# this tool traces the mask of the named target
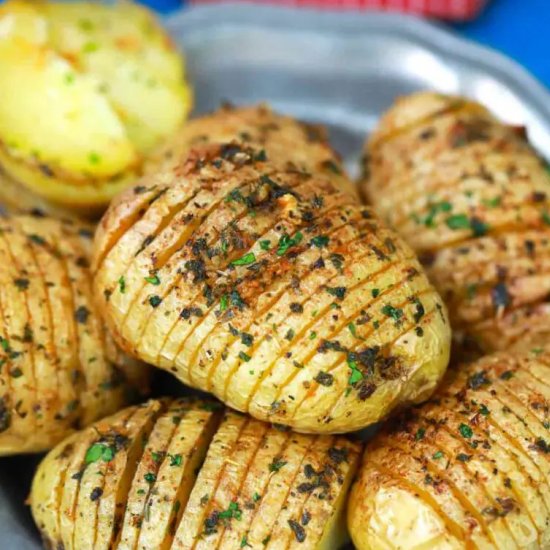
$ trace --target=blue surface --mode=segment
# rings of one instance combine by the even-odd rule
[[[489,0],[489,4],[481,16],[476,21],[452,26],[458,33],[501,51],[516,60],[525,67],[547,86],[550,87],[550,0]],[[155,8],[162,13],[168,13],[179,8],[184,2],[180,0],[140,0],[144,3]]]

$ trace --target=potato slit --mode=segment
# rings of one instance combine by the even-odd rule
[[[317,316],[309,321],[301,327],[300,331],[295,336],[292,342],[284,345],[280,351],[280,355],[289,350],[299,339],[304,337],[305,333],[311,329],[311,327],[318,323],[323,317],[331,312],[330,304],[325,304],[319,311]],[[363,286],[368,285],[371,280],[386,272],[400,263],[399,260],[388,264],[378,271],[369,275],[358,282],[351,286],[347,287],[347,293]],[[277,361],[272,361],[269,365],[257,379],[255,384],[252,389],[247,398],[246,403],[247,410],[256,393],[263,382],[271,372]],[[226,380],[225,391],[226,393],[233,378],[241,366],[237,364],[237,368],[232,371]],[[371,252],[368,252],[358,258],[354,258],[354,261],[360,261],[360,259],[367,256]],[[293,372],[291,376],[295,376],[297,373]],[[340,276],[336,273],[335,277]],[[329,281],[333,280],[332,277]]]
[[[359,309],[354,309],[345,317],[341,318],[333,331],[322,338],[324,340],[331,340],[349,326],[350,322],[357,318],[362,310],[368,311],[376,305],[383,299],[388,297],[394,290],[398,292],[403,284],[407,282],[408,276],[395,284],[381,291],[379,295],[365,307],[359,303]],[[384,318],[379,323],[377,328],[371,327],[366,333],[361,335],[361,340],[349,351],[355,351],[362,345],[361,341],[366,342],[381,327],[391,320]],[[279,388],[274,400],[278,400],[284,389],[297,375],[299,371],[292,371]],[[306,332],[310,331],[314,325],[323,325],[324,315],[314,317],[314,319],[298,337],[302,339],[306,336]],[[305,357],[301,357],[301,362],[306,368],[310,360],[318,353],[317,347],[308,351]],[[373,282],[376,278],[368,277],[350,290],[354,290],[360,288]],[[338,359],[333,365],[324,371],[329,373],[344,360]],[[387,343],[390,347],[402,334],[398,334],[395,338]],[[318,382],[312,381],[313,386],[312,391],[319,386]],[[408,300],[398,304],[398,308],[408,304]],[[330,307],[325,309],[324,313],[329,314],[331,313]],[[384,270],[374,274],[376,277],[388,270]],[[300,341],[297,337],[293,341],[294,346]],[[417,295],[419,297],[425,294],[427,290]],[[395,268],[400,262],[397,262],[393,267]],[[296,404],[299,407],[301,403]]]
[[[444,469],[439,468],[431,459],[425,465],[429,473],[433,474],[437,477],[443,478],[453,495],[477,522],[485,536],[490,539],[497,549],[499,547],[499,543],[494,534],[493,530],[489,528],[488,524],[467,495],[455,484],[455,481],[451,480]],[[405,453],[409,453],[410,449],[400,443],[392,439],[391,444]],[[448,454],[446,449],[432,443],[428,443],[428,448],[434,450],[443,452],[444,455]],[[459,467],[459,470],[464,470]]]
[[[376,303],[379,303],[381,299],[385,298],[394,291],[398,291],[407,280],[407,276],[395,285],[380,292],[379,296],[371,302],[366,308],[361,304],[359,304],[359,309],[354,310],[350,316],[344,318],[339,324],[334,333],[338,333],[360,314],[361,309],[368,309]],[[298,342],[305,337],[312,327],[318,324],[322,325],[324,317],[331,314],[330,304],[323,308],[317,316],[302,327],[300,331],[290,343],[281,349],[281,355],[292,348]],[[247,409],[254,399],[256,394],[260,389],[262,384],[276,367],[276,361],[272,361],[267,368],[258,379],[246,402]],[[300,369],[294,369],[289,375],[278,389],[276,400],[281,395],[284,389],[299,373]],[[348,288],[348,292],[370,285],[372,281],[373,277],[369,276],[356,284]],[[303,361],[304,365],[317,353],[318,346],[315,347],[309,351]],[[378,276],[393,267],[388,265],[385,269],[374,274],[374,278]],[[389,319],[384,319],[379,326],[381,326]],[[329,339],[331,335],[329,333],[325,339]],[[395,262],[394,267],[400,263]]]
[[[238,442],[240,436],[251,421],[250,419],[241,417],[237,414],[229,412],[222,421],[209,449],[204,463],[201,469],[201,473],[205,472],[209,458],[215,450],[216,444],[216,439],[223,430],[232,423],[239,422],[237,431],[234,435],[230,435],[231,439],[230,447],[224,447],[219,450],[225,455],[223,463],[216,473],[216,477],[212,483],[211,495],[215,495],[220,483],[221,478],[225,473],[226,458],[232,454]],[[194,532],[190,532],[186,538],[191,537],[193,542],[191,543],[190,550],[195,546],[197,539],[200,533],[197,529],[202,529],[206,515],[206,511],[203,506],[200,513],[193,512],[192,524]],[[172,543],[177,547],[184,544],[179,533],[182,528],[182,523],[189,509],[189,503],[193,496],[199,489],[198,485],[200,476],[199,474],[181,518]]]
[[[410,481],[404,476],[397,475],[394,471],[380,463],[369,459],[369,466],[374,468],[390,478],[399,486],[403,487],[408,491],[414,494],[418,494],[424,503],[428,505],[443,522],[449,530],[451,534],[460,540],[466,543],[474,544],[474,548],[478,548],[466,534],[464,528],[451,519],[444,511],[441,506],[434,497],[420,486]],[[483,533],[486,537],[488,533]],[[455,499],[461,503],[459,499]]]
[[[30,343],[28,343],[22,347],[23,353],[28,359],[26,362],[30,368],[28,373],[29,377],[28,384],[31,388],[30,393],[32,397],[32,405],[28,412],[36,431],[40,425],[36,408],[39,402],[38,397],[38,382],[36,378],[36,374],[34,358],[34,352]],[[24,281],[29,279],[19,278],[20,275],[25,275],[26,271],[15,258],[5,233],[1,230],[0,237],[4,243],[6,254],[10,259],[10,265],[15,268],[16,278],[12,283],[12,286],[18,280]],[[28,304],[29,299],[27,290],[23,286],[19,292],[21,296],[21,309],[22,317],[25,321],[24,326],[33,327],[29,309]],[[24,372],[25,378],[28,374]],[[11,333],[6,336],[10,337]]]
[[[479,464],[483,466],[483,453],[479,453],[479,448],[473,448],[462,441],[450,430],[447,424],[442,424],[441,429],[448,434],[451,440],[456,442],[463,449],[470,452],[472,456],[476,456]],[[488,471],[485,475],[482,472],[480,484],[482,491],[486,494],[487,498],[493,502],[495,507],[499,504],[498,497],[494,493],[488,481],[484,482],[482,477],[486,476],[486,480],[490,480],[490,474]],[[521,544],[516,535],[518,531],[517,526],[510,515],[506,515],[503,519],[511,537],[521,549]],[[470,459],[463,462],[465,471],[469,472],[468,478],[476,479],[479,471],[470,466]],[[442,402],[440,407],[447,412],[447,418],[452,415],[458,419],[454,423],[459,425],[461,419],[456,410],[448,409]],[[529,520],[532,529],[537,535],[537,540],[539,535],[536,525],[533,521],[531,516],[528,512]],[[517,503],[517,491],[512,487],[508,489],[514,495]],[[499,467],[499,478],[503,472]],[[504,480],[501,485],[504,487]]]
[[[98,229],[107,240],[101,243],[101,247],[96,249],[100,251],[99,252],[93,264],[93,272],[96,273],[101,269],[105,260],[112,250],[118,243],[121,237],[133,229],[134,225],[142,219],[145,213],[142,208],[158,193],[158,189],[155,185],[146,189],[140,196],[140,200],[132,205],[134,210],[127,214],[122,218],[117,218],[117,228],[109,228],[108,234],[103,229]]]
[[[247,331],[254,323],[257,318],[258,318],[276,303],[278,303],[280,298],[283,297],[288,290],[291,281],[287,281],[286,285],[282,286],[272,298],[270,303],[266,304],[262,309],[257,311],[257,315],[245,325],[240,325],[243,331]],[[221,353],[218,352],[207,374],[206,380],[207,385],[209,385],[216,368],[220,361]],[[206,334],[200,344],[196,346],[198,351],[204,343],[211,335],[212,331],[217,330],[215,325],[210,332]],[[335,230],[336,231],[343,228],[343,224],[342,225],[334,226],[325,234],[332,235]],[[218,306],[216,302],[208,310],[203,319],[207,318]],[[227,347],[231,347],[238,340],[237,336],[232,338],[228,338]],[[177,352],[178,355],[185,346],[186,339],[182,341]],[[304,266],[304,273],[306,274],[311,273],[311,266]],[[262,292],[263,296],[270,292],[271,286]],[[202,321],[198,321],[195,329],[200,325]],[[331,276],[329,280],[332,280],[337,274]],[[166,342],[170,335],[168,335],[164,342]]]
[[[240,328],[245,332],[249,330],[263,314],[268,312],[280,303],[282,298],[285,298],[292,282],[290,280],[271,296],[269,303],[265,304],[246,325],[240,325]],[[212,378],[221,360],[221,353],[218,352],[210,367],[206,378],[207,388],[211,388]],[[303,294],[296,298],[296,303],[304,304],[308,298],[320,290],[317,289],[311,293]],[[225,399],[228,386],[229,386],[231,377],[236,373],[235,368],[238,370],[238,365],[230,370],[230,372],[225,384],[223,398]],[[302,279],[307,280],[309,275],[315,275],[311,265],[305,266],[304,272],[300,274]],[[322,281],[324,286],[342,275],[337,270]],[[249,348],[252,353],[266,340],[265,334],[259,339],[255,339],[254,344]],[[240,339],[235,336],[229,339],[226,345],[227,349],[232,348]],[[329,237],[333,235],[333,230],[336,231],[341,229],[346,226],[333,226],[330,231],[323,233]],[[343,242],[341,246],[350,246],[359,241],[356,237],[351,240]],[[265,296],[271,292],[272,286],[270,286],[261,293]],[[199,345],[198,350],[203,345],[211,333],[208,334]],[[278,329],[282,323],[275,323]],[[353,261],[359,261],[354,256]],[[303,254],[307,253],[306,249]]]
[[[301,436],[308,438],[305,448],[297,462],[297,466],[289,482],[285,493],[282,500],[278,504],[278,512],[282,511],[288,500],[290,494],[303,467],[304,462],[308,457],[312,449],[314,449],[321,436],[316,435],[310,436]],[[249,532],[254,532],[256,526],[255,521],[257,518],[257,525],[266,522],[265,516],[259,513],[266,496],[270,494],[270,488],[275,494],[281,490],[278,486],[272,487],[275,483],[275,479],[279,472],[272,472],[261,500],[259,504],[256,508],[249,524]],[[284,457],[286,452],[291,448],[293,434],[291,433],[287,443],[280,456]],[[264,528],[269,534],[272,532],[278,514],[273,513],[273,517],[269,529]]]
[[[347,387],[345,391],[343,389],[336,395],[334,400],[324,418],[330,418],[338,406],[346,397]],[[332,373],[341,368],[350,368],[343,357],[331,365],[327,371],[328,373]],[[391,346],[406,333],[411,331],[417,323],[412,323],[408,328],[408,329],[399,334],[392,340],[387,343],[387,345]],[[305,395],[303,399],[298,403],[295,410],[292,414],[294,416],[299,413],[299,409],[306,405],[304,404],[312,395]],[[426,312],[425,317],[426,320],[430,320],[437,313],[437,309],[433,309]],[[359,344],[353,349],[357,351]]]
[[[212,331],[216,329],[215,325],[203,338],[201,342],[196,347],[193,359],[188,362],[188,367],[186,375],[187,379],[192,380],[191,374],[193,362],[196,358],[197,353],[201,348],[206,340],[210,337]],[[193,330],[196,330],[204,322],[208,319],[209,315],[214,311],[218,304],[213,304],[208,311],[207,314],[200,318]],[[184,349],[188,338],[193,333],[190,330],[182,341],[175,355],[176,361],[182,349]],[[177,324],[176,322],[163,341],[163,347],[169,338],[171,333]],[[337,205],[326,211],[327,215],[331,210],[336,210],[340,207]],[[262,314],[264,310],[256,312],[258,316]],[[158,356],[159,358],[162,353],[162,347]],[[273,225],[275,225],[280,222],[276,221]],[[264,233],[263,237],[268,233]],[[211,368],[209,372],[213,372]],[[261,236],[258,240],[257,241],[261,240]],[[284,290],[281,290],[281,295],[282,293]]]
[[[249,448],[244,450],[245,456],[240,458],[245,461],[244,464],[239,460],[239,456],[243,454],[242,450],[238,448],[233,448],[227,462],[232,463],[236,469],[235,474],[236,481],[235,490],[232,495],[226,495],[223,488],[224,482],[227,478],[221,477],[218,487],[209,500],[206,512],[207,517],[211,514],[214,501],[218,506],[221,500],[227,500],[238,504],[241,496],[242,488],[247,476],[247,474],[265,440],[269,435],[270,427],[267,425],[258,421],[251,421],[248,425],[254,429],[254,439]],[[195,542],[194,547],[207,545],[208,548],[218,548],[228,526],[222,524],[221,528],[215,535],[215,546],[211,546],[213,541],[210,538],[207,542],[203,540]],[[245,430],[243,430],[239,436],[239,443],[242,443]],[[224,489],[231,489],[230,485]],[[242,467],[242,471],[238,471]]]

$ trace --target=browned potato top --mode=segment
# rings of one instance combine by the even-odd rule
[[[342,165],[338,156],[329,144],[326,130],[323,126],[305,123],[288,116],[284,116],[273,112],[269,106],[263,104],[250,107],[238,107],[226,106],[211,114],[189,121],[172,141],[163,146],[152,159],[149,166],[149,171],[157,171],[160,164],[165,166],[177,163],[195,147],[210,144],[234,142],[257,149],[260,157],[264,155],[269,156],[270,162],[280,168],[290,169],[328,175],[340,184],[342,189],[357,197],[356,186],[346,176]]]
[[[126,409],[69,438],[50,453],[40,465],[34,480],[30,499],[33,515],[48,547],[80,550],[84,548],[153,550],[157,549],[233,549],[244,548],[278,550],[282,548],[330,550],[340,547],[346,540],[344,514],[346,494],[359,460],[361,446],[342,437],[299,435],[224,409],[217,403],[179,399],[166,399]]]
[[[14,216],[0,218],[0,455],[46,450],[58,442],[69,432],[116,410],[125,404],[128,389],[125,378],[146,389],[142,370],[118,353],[99,318],[93,298],[91,277],[88,266],[92,235],[87,227],[43,217]]]
[[[441,299],[429,284],[411,250],[339,186],[339,180],[302,171],[292,166],[282,169],[270,163],[268,153],[233,143],[195,151],[186,161],[166,169],[120,196],[109,208],[96,235],[94,261],[96,291],[112,333],[126,352],[170,371],[185,383],[212,393],[236,409],[307,432],[342,432],[357,429],[379,420],[398,404],[423,400],[429,395],[444,372],[449,354],[449,329]]]
[[[550,335],[547,296],[550,290],[550,279],[546,272],[546,256],[550,240],[550,172],[547,165],[528,145],[523,128],[507,126],[497,120],[483,107],[461,98],[425,93],[403,98],[383,117],[379,127],[366,146],[364,192],[380,214],[412,245],[428,268],[428,273],[449,307],[453,328],[472,336],[483,349],[505,349],[517,343],[543,341]]]
[[[503,353],[492,355],[452,373],[430,401],[403,413],[388,425],[367,447],[358,480],[352,491],[349,506],[348,522],[355,545],[360,550],[375,548],[391,549],[413,548],[486,549],[544,549],[550,547],[550,354],[548,349],[537,348],[524,354]]]

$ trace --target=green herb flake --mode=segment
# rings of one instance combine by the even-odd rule
[[[371,295],[373,298],[377,298],[379,296],[380,292],[381,291],[377,288],[375,288],[371,290]]]
[[[145,481],[150,484],[154,483],[156,480],[156,476],[154,473],[148,472],[144,475],[144,477]]]
[[[459,427],[459,431],[463,438],[469,439],[473,436],[473,432],[472,430],[467,424],[461,423]]]
[[[183,462],[183,458],[181,454],[177,454],[173,455],[169,454],[170,460],[170,466],[175,467],[179,467],[181,466]]]
[[[120,293],[124,294],[126,290],[126,284],[124,276],[121,276],[118,280],[118,285]]]
[[[162,299],[160,296],[156,295],[152,295],[149,299],[149,305],[150,303],[151,307],[156,308],[161,304],[162,300]]]
[[[223,312],[226,310],[227,310],[228,304],[228,296],[229,295],[225,294],[221,296],[220,303],[220,311]]]
[[[238,355],[241,360],[245,362],[249,362],[251,359],[251,357],[249,355],[242,351],[240,351]]]
[[[227,509],[218,513],[218,517],[224,519],[231,519],[233,518],[237,520],[241,520],[242,512],[239,507],[238,503],[231,501]]]
[[[423,428],[419,428],[416,433],[415,436],[415,440],[417,440],[418,441],[423,439],[425,435],[425,429]]]
[[[357,333],[355,324],[352,322],[350,322],[347,326],[348,330],[349,330],[353,337],[357,338]]]
[[[546,225],[550,225],[550,213],[549,213],[546,211],[544,211],[541,216],[542,220]]]
[[[384,306],[383,306],[381,310],[382,313],[388,317],[392,318],[393,320],[397,322],[403,317],[403,313],[402,309],[393,307],[393,306],[388,304]]]
[[[269,251],[271,247],[271,242],[268,240],[261,240],[260,243],[260,248],[265,251]]]
[[[256,262],[256,257],[254,253],[251,252],[246,254],[240,258],[237,259],[232,261],[231,264],[233,266],[246,266],[252,264]]]
[[[269,471],[275,473],[280,471],[282,467],[284,467],[287,463],[288,462],[279,458],[275,458],[269,466]]]
[[[438,451],[432,455],[432,458],[436,460],[441,459],[444,455],[444,454],[441,450]]]
[[[302,232],[297,232],[294,237],[291,237],[287,234],[282,235],[279,240],[278,247],[276,253],[279,256],[283,256],[290,248],[298,245],[302,241],[303,237]]]
[[[456,214],[448,217],[445,221],[446,225],[453,230],[470,229],[470,221],[468,217],[464,214]]]
[[[95,443],[89,447],[85,455],[85,459],[84,460],[86,465],[102,460],[105,462],[109,462],[114,458],[115,452],[113,448],[103,443]]]
[[[359,382],[363,379],[363,373],[359,369],[356,361],[352,359],[348,355],[347,361],[348,367],[352,370],[348,379],[348,384],[352,386]]]
[[[327,246],[329,242],[329,237],[325,235],[319,235],[311,239],[311,241],[310,241],[312,245],[318,248],[323,248]]]
[[[154,275],[147,277],[144,278],[146,282],[147,282],[155,286],[161,285],[159,284],[161,283],[160,279],[157,274],[154,274]]]
[[[482,404],[479,409],[479,413],[484,416],[486,417],[487,416],[490,414],[490,410],[488,409],[486,405]]]

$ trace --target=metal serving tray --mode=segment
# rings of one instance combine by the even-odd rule
[[[351,173],[357,173],[357,160],[364,138],[396,96],[423,89],[465,94],[485,104],[506,121],[527,126],[531,140],[546,157],[550,159],[550,93],[517,64],[499,54],[464,40],[435,25],[407,16],[392,14],[363,14],[320,12],[261,6],[225,4],[190,8],[167,19],[166,24],[187,55],[189,75],[196,91],[196,114],[215,109],[223,99],[238,104],[267,101],[280,111],[308,120],[328,124],[335,148],[342,154]],[[0,460],[0,550],[38,550],[41,544],[24,501],[28,493],[33,470],[38,459],[17,457]]]

